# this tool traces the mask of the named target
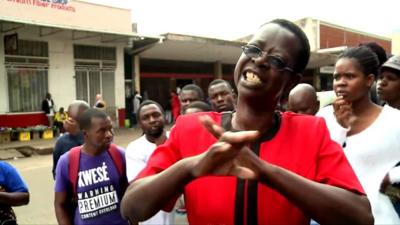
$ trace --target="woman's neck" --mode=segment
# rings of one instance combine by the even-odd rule
[[[387,104],[392,107],[398,109],[400,109],[400,99],[398,99],[398,100],[390,102],[391,103],[388,102]]]
[[[263,133],[271,128],[273,124],[274,115],[275,107],[268,107],[262,104],[257,104],[256,106],[248,104],[242,101],[238,101],[237,110],[232,120],[232,127],[237,130],[257,130]]]
[[[353,102],[352,105],[353,114],[357,117],[362,116],[366,114],[377,105],[370,100],[369,96],[365,96],[359,100]]]

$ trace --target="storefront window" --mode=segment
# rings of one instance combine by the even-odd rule
[[[107,107],[111,107],[115,105],[115,89],[114,85],[116,62],[116,48],[112,47],[103,47],[79,45],[74,45],[76,91],[77,98],[87,101],[91,106],[96,102],[95,98],[97,94],[101,94],[107,105]]]
[[[9,104],[11,112],[24,112],[41,111],[41,102],[45,95],[47,91],[48,83],[47,76],[48,78],[48,70],[15,68],[16,69],[7,69],[8,80],[9,98]]]
[[[48,46],[46,42],[18,40],[18,47],[17,51],[9,53],[5,55],[5,63],[7,75],[9,99],[9,112],[24,112],[41,111],[41,102],[44,98],[47,91],[48,93]]]

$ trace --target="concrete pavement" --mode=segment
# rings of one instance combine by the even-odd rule
[[[33,155],[41,155],[52,154],[57,137],[52,139],[39,139],[27,141],[15,141],[5,144],[0,144],[0,159],[4,160],[16,158],[29,157]],[[130,142],[138,137],[142,134],[141,130],[138,128],[116,128],[115,131],[114,142],[125,149]]]

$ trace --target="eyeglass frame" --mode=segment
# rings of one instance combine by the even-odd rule
[[[266,55],[269,66],[270,65],[274,68],[279,71],[284,71],[284,70],[288,71],[292,73],[295,73],[294,69],[291,68],[287,66],[287,63],[279,57],[274,55],[269,54],[258,47],[254,45],[250,44],[245,45],[241,46],[242,52],[249,58],[258,58],[264,56],[262,55]],[[259,52],[257,56],[250,56],[247,54],[246,53],[246,49],[248,49],[250,47],[257,50]],[[268,58],[271,59],[271,58],[277,60],[281,62],[284,67],[280,68],[275,64],[271,62]]]

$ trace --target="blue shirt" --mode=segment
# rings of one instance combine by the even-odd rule
[[[0,161],[0,186],[4,188],[7,192],[11,193],[12,192],[28,192],[28,189],[25,183],[17,171],[13,166],[8,163],[4,161]]]
[[[55,178],[55,174],[58,161],[61,156],[62,155],[70,150],[71,148],[82,145],[84,142],[84,138],[82,133],[81,133],[77,135],[76,136],[69,133],[66,133],[57,139],[53,154],[53,169],[52,167],[53,178]]]

